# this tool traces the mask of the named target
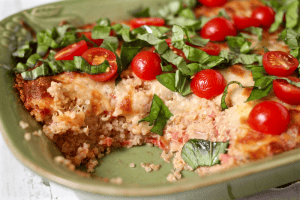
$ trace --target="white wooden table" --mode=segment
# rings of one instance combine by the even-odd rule
[[[0,154],[1,152],[0,161],[0,199],[3,200],[78,200],[78,198],[71,189],[64,188],[41,177],[35,174],[23,166],[12,154],[6,145],[1,134],[0,139]],[[25,9],[27,9],[36,6],[56,1],[58,0],[0,0],[0,20],[10,15]],[[300,199],[300,184],[295,184],[282,190],[269,190],[247,197],[243,198],[243,200],[272,199]]]

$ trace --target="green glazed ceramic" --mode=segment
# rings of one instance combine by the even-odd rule
[[[129,11],[148,6],[158,6],[165,1],[159,0],[77,0],[59,2],[38,7],[18,13],[5,19],[0,22],[0,89],[1,93],[0,104],[0,127],[5,141],[12,152],[23,164],[38,174],[52,181],[74,189],[80,198],[88,199],[129,199],[139,197],[146,199],[231,199],[249,195],[273,187],[300,179],[300,149],[288,152],[244,166],[237,167],[221,173],[200,177],[191,172],[183,172],[184,178],[174,183],[167,182],[166,178],[172,168],[170,164],[163,161],[160,157],[161,150],[155,147],[144,146],[118,150],[103,158],[100,164],[96,169],[95,175],[108,178],[123,177],[123,184],[118,185],[101,181],[101,179],[83,177],[54,162],[53,158],[61,154],[54,144],[44,136],[38,137],[33,135],[30,141],[24,140],[24,133],[41,129],[41,125],[35,121],[23,107],[13,86],[14,82],[13,75],[9,70],[12,63],[10,56],[12,50],[19,41],[26,40],[30,35],[28,31],[20,26],[20,21],[23,20],[37,31],[58,25],[61,21],[65,20],[75,25],[81,25],[95,21],[100,18],[107,17],[114,21],[119,21],[130,17]],[[163,165],[159,171],[148,173],[140,166],[140,162],[149,162]],[[30,128],[23,130],[19,125],[20,119],[30,124]],[[130,168],[129,163],[136,163],[136,168]]]

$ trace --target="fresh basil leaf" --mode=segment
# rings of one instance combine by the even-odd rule
[[[27,60],[26,64],[29,68],[33,68],[38,61],[41,57],[39,54],[35,53],[36,54],[32,54]]]
[[[271,31],[271,33],[276,31],[282,23],[283,22],[284,12],[283,10],[280,10],[276,12],[275,16],[275,20],[273,24],[271,26],[269,30],[270,33]]]
[[[22,76],[24,80],[34,80],[38,78],[39,77],[43,76],[52,75],[51,71],[47,64],[45,63],[42,64],[42,65],[30,71],[26,71],[21,73],[21,77]]]
[[[227,36],[226,38],[228,46],[230,47],[231,51],[233,51],[237,53],[243,53],[245,54],[251,52],[250,45],[251,47],[251,42],[247,41],[244,37],[240,36]]]
[[[149,33],[145,33],[147,34],[139,35],[138,34],[137,38],[146,42],[154,46],[160,43],[165,42],[165,40],[164,39],[160,39],[153,34]]]
[[[229,15],[227,13],[225,9],[220,9],[218,15],[218,17],[223,17],[230,20],[231,19]]]
[[[206,23],[212,19],[212,18],[204,16],[201,16],[199,19],[199,20],[201,23],[200,24],[200,28],[202,28]]]
[[[128,68],[132,60],[135,56],[143,47],[147,46],[147,43],[143,41],[137,40],[139,41],[127,42],[126,42],[122,44],[120,56],[123,68],[122,72],[123,71]]]
[[[181,156],[186,163],[194,169],[195,169],[200,166],[212,166],[220,163],[219,156],[219,154],[223,154],[226,153],[229,142],[211,142],[206,140],[196,139],[191,139],[187,142],[186,142],[182,149]]]
[[[264,52],[264,53],[269,52],[269,49],[267,47],[263,46]]]
[[[180,93],[183,96],[185,96],[193,92],[191,90],[190,88],[190,84],[191,80],[190,76],[185,75],[179,70],[177,70],[175,74],[175,85],[176,91]]]
[[[191,63],[187,65],[187,69],[188,67],[192,73],[190,74],[194,74],[204,69],[206,69],[206,67],[201,64],[197,63]]]
[[[117,65],[118,67],[118,71],[117,69],[118,74],[117,78],[115,80],[115,85],[117,85],[121,80],[121,76],[120,76],[123,71],[127,69],[127,66],[123,66],[120,58],[116,52],[115,51],[113,46],[108,42],[105,45],[106,49],[110,50],[111,51],[115,54],[116,58]],[[101,46],[103,49],[102,45]]]
[[[187,8],[185,9],[184,9],[179,12],[179,16],[189,19],[195,20],[193,19],[195,19],[195,15],[193,11],[191,9]]]
[[[203,21],[196,19],[191,19],[183,17],[174,17],[170,19],[167,22],[168,25],[176,25],[183,26],[189,29],[199,30],[201,28]],[[195,35],[194,33],[193,35]]]
[[[239,63],[249,65],[254,63],[257,62],[261,63],[262,61],[262,57],[261,55],[253,54],[247,55],[249,54],[238,54],[232,61],[232,63],[233,65]]]
[[[259,27],[249,27],[245,29],[245,30],[250,32],[258,37],[259,40],[262,40],[263,29]]]
[[[77,39],[76,34],[73,32],[67,32],[61,40],[59,44],[60,47],[64,47],[74,43],[81,40],[90,41],[87,37],[86,39],[86,36],[82,34],[80,39]]]
[[[21,62],[19,62],[16,66],[14,70],[15,72],[19,73],[27,71],[28,67],[27,65]]]
[[[177,55],[171,50],[170,49],[161,54],[161,57],[170,63],[176,65],[179,70],[183,72],[183,74],[188,75],[193,75],[193,72],[188,68],[186,63],[183,58]]]
[[[197,48],[192,47],[188,45],[183,45],[183,50],[184,54],[188,60],[195,62],[199,62],[199,63],[203,62],[203,61],[208,59],[210,56],[205,52]]]
[[[173,66],[169,64],[170,65],[163,65],[161,64],[162,71],[165,72],[169,72],[174,70]]]
[[[140,8],[131,12],[131,15],[136,18],[145,17],[150,17],[149,8],[141,9]]]
[[[91,65],[85,60],[80,56],[74,56],[74,62],[76,69],[77,69],[81,72],[84,72],[93,75],[102,73],[106,72],[107,68],[111,67],[110,66],[109,62],[106,60],[102,63],[98,65]]]
[[[247,68],[245,69],[251,70],[252,76],[254,81],[255,81],[261,78],[262,77],[266,76],[267,74],[263,66],[255,65],[249,65],[245,67]]]
[[[166,32],[170,31],[170,29],[166,27],[160,26],[162,27],[152,26],[148,26],[144,25],[146,26],[142,26],[138,28],[132,30],[132,33],[135,35],[140,34],[142,35],[148,33],[155,34],[153,35],[159,38],[164,36]]]
[[[295,1],[291,3],[290,3],[287,9],[286,14],[286,26],[287,28],[291,28],[295,27],[298,23],[298,19],[299,17],[298,13],[299,7],[299,1]]]
[[[291,49],[295,49],[299,47],[299,35],[294,30],[290,28],[287,28],[285,29],[280,33],[279,38],[280,39],[284,41]]]
[[[111,26],[110,20],[107,18],[99,18],[101,19],[97,20],[96,24],[97,22],[97,25],[102,26]]]
[[[195,37],[190,38],[189,42],[193,45],[203,47],[209,42],[209,39],[205,39],[197,36]]]
[[[162,7],[158,10],[158,15],[159,13],[160,17],[167,19],[170,17],[174,16],[179,13],[179,12],[182,8],[181,2],[179,1],[172,1],[170,2],[164,6]]]
[[[285,77],[274,77],[274,79],[277,79],[286,80],[288,83],[297,87],[300,87],[300,82],[296,82],[292,81],[289,79]]]
[[[177,91],[175,85],[175,73],[166,73],[164,74],[163,74],[156,76],[156,78],[158,81],[159,82],[164,86],[170,90],[174,92],[176,92]]]
[[[92,38],[95,39],[102,39],[108,37],[110,35],[111,27],[109,26],[102,26],[98,25],[94,27],[92,33]]]
[[[109,49],[113,49],[111,50],[116,51],[118,47],[119,43],[118,39],[115,37],[111,37],[113,36],[105,38],[104,39],[101,45],[99,46],[102,48]]]
[[[31,42],[27,41],[24,45],[17,49],[18,50],[11,54],[15,57],[23,58],[27,58],[31,55],[33,48],[31,47],[33,44],[33,42]]]
[[[267,85],[264,89],[260,89],[256,87],[253,88],[251,93],[249,97],[246,101],[246,102],[256,100],[264,97],[267,96],[270,92],[273,86],[274,85],[271,84]]]
[[[150,126],[154,125],[150,131],[159,135],[163,135],[163,130],[169,118],[174,115],[169,111],[169,110],[165,104],[164,104],[162,99],[161,99],[155,94],[154,94],[151,106],[150,112],[148,116],[139,121],[139,123],[145,121],[149,122],[150,123],[149,126]]]
[[[174,25],[172,28],[172,36],[171,40],[174,47],[180,49],[182,49],[184,44],[185,44],[185,41],[184,40],[186,35],[188,38],[188,30],[184,27],[182,27],[178,25]]]
[[[182,2],[186,7],[191,8],[195,7],[197,3],[197,0],[182,0]]]

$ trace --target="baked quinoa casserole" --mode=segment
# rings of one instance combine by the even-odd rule
[[[185,170],[195,171],[199,175],[220,171],[297,148],[300,144],[300,90],[298,62],[299,41],[298,14],[298,1],[283,2],[250,0],[240,1],[197,0],[199,1],[175,1],[167,2],[154,12],[150,8],[133,13],[134,18],[126,21],[112,23],[104,17],[93,24],[89,24],[76,28],[66,22],[57,27],[34,34],[32,40],[20,46],[13,55],[18,62],[15,68],[15,86],[25,107],[36,120],[43,124],[43,133],[56,144],[65,158],[73,166],[86,166],[88,172],[93,172],[100,158],[117,148],[127,148],[151,143],[163,150],[161,156],[167,163],[172,161],[174,169],[167,179],[171,182],[181,178],[180,171]]]

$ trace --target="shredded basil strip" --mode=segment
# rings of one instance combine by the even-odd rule
[[[225,99],[226,101],[226,96],[228,93],[228,89],[229,85],[233,84],[237,84],[242,88],[250,88],[253,86],[243,86],[240,82],[236,81],[232,81],[228,83],[224,90],[221,100],[221,106],[222,110],[228,109],[228,105],[227,107],[226,103]]]
[[[227,152],[227,148],[229,144],[229,141],[225,142],[213,142],[205,140],[199,139],[191,139],[187,142],[186,142],[182,149],[181,156],[186,163],[194,169],[198,168],[200,166],[212,166],[220,163],[219,156],[220,154],[224,154]]]
[[[106,60],[102,63],[98,65],[89,65],[82,57],[76,56],[75,55],[74,60],[70,61],[44,61],[44,63],[38,67],[30,71],[26,71],[21,73],[21,77],[22,76],[24,80],[33,80],[37,78],[42,76],[55,75],[62,72],[67,71],[76,71],[83,72],[94,75],[106,72],[107,68],[110,66],[107,60]]]
[[[168,107],[164,104],[162,99],[161,99],[155,94],[154,94],[151,106],[150,112],[148,116],[139,121],[139,123],[145,121],[149,122],[150,123],[149,126],[150,126],[154,125],[150,131],[159,135],[163,135],[163,130],[168,120],[173,114],[169,111]]]
[[[183,96],[185,96],[192,93],[191,89],[190,88],[191,77],[183,74],[180,70],[178,70],[174,73],[167,73],[156,76],[156,79],[164,86],[174,92],[178,92]]]
[[[264,0],[263,2],[274,9],[276,13],[274,22],[271,26],[269,30],[271,32],[273,32],[277,30],[281,24],[282,24],[283,20],[284,13],[286,13],[286,28],[295,28],[299,22],[299,14],[298,10],[299,6],[299,1],[297,0],[280,1],[276,0],[267,0],[269,1]]]

